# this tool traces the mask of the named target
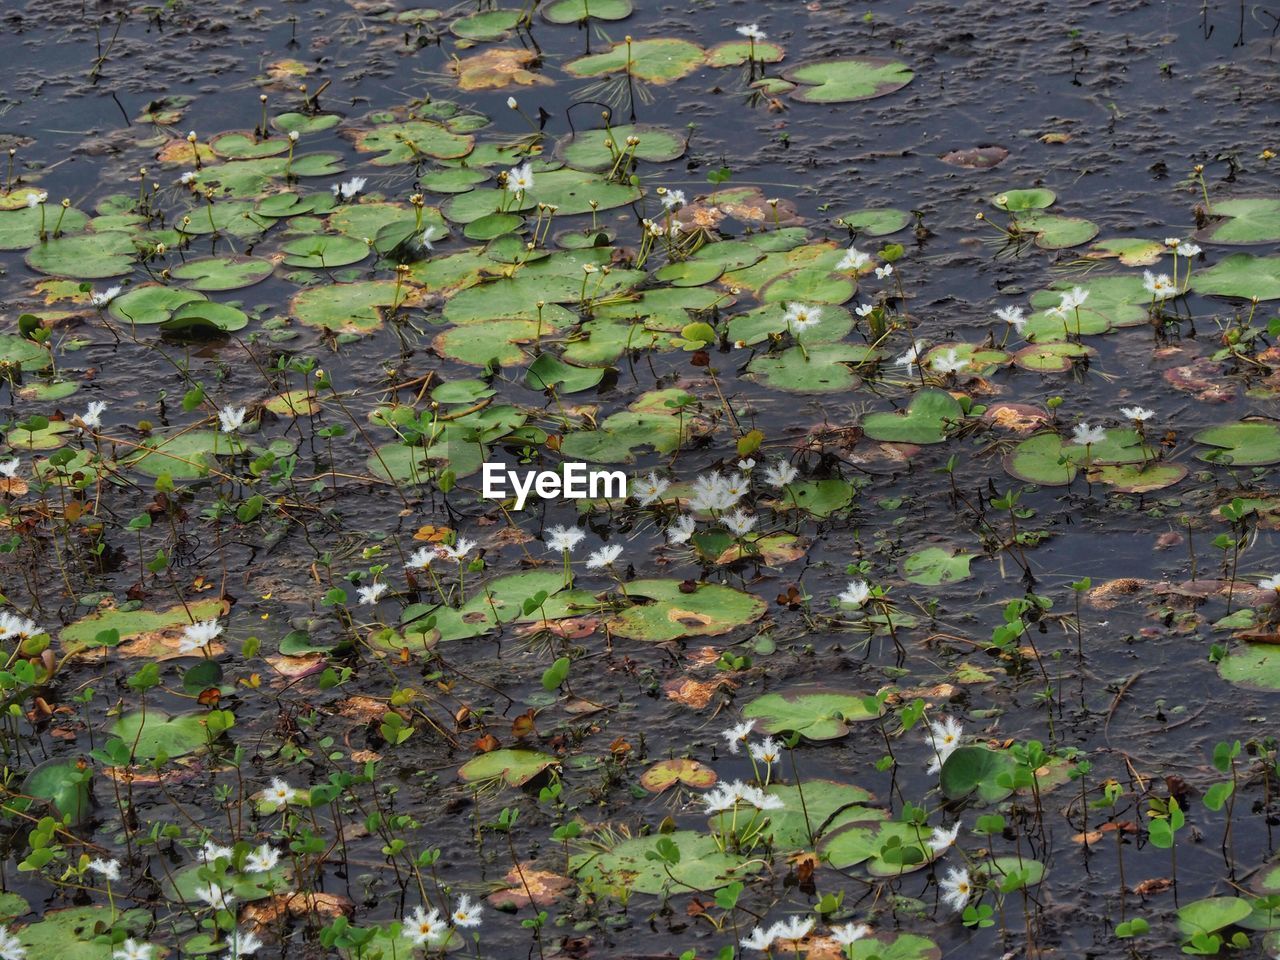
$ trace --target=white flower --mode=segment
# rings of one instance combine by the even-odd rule
[[[119,861],[113,859],[109,860],[101,859],[94,859],[88,865],[88,869],[100,875],[105,879],[112,882],[117,881],[121,878],[121,870]]]
[[[128,938],[112,954],[113,960],[151,960],[153,948],[151,944]]]
[[[845,253],[840,261],[836,264],[836,270],[841,271],[859,271],[871,262],[871,257],[867,254],[859,250],[855,247],[850,247]]]
[[[231,949],[224,956],[223,960],[233,960],[256,953],[264,944],[252,931],[244,930],[237,930],[232,933],[229,945]]]
[[[514,96],[508,97],[506,102],[509,109],[514,110],[518,109],[518,102]]]
[[[548,549],[561,552],[572,551],[586,536],[585,532],[574,527],[558,526],[552,526],[545,531],[544,540]]]
[[[754,42],[764,41],[767,35],[759,28],[758,24],[753,23],[737,27],[737,33]]]
[[[957,821],[949,830],[935,827],[928,841],[928,845],[933,852],[937,853],[947,849],[955,842],[961,826]]]
[[[611,566],[623,552],[623,546],[616,544],[602,547],[590,554],[586,562],[587,569],[601,569]]]
[[[439,555],[435,549],[423,547],[411,554],[405,566],[410,569],[423,569],[428,568],[431,564]]]
[[[207,885],[195,888],[193,892],[196,897],[215,909],[230,910],[237,898],[231,891],[223,889],[213,882]]]
[[[780,759],[782,744],[771,737],[767,737],[761,742],[749,744],[750,757],[757,762],[771,765]]]
[[[741,746],[747,739],[755,724],[755,719],[741,722],[720,733],[728,743],[729,752],[733,754],[739,753]]]
[[[239,429],[243,424],[247,411],[245,407],[236,407],[229,404],[218,410],[218,417],[221,431],[225,433],[232,433]]]
[[[478,927],[482,922],[480,916],[482,910],[478,904],[472,904],[470,897],[463,893],[459,898],[456,906],[452,914],[453,921],[456,926],[465,928]]]
[[[1121,407],[1121,413],[1127,418],[1139,422],[1144,422],[1154,416],[1154,411],[1140,406],[1133,407]]]
[[[923,340],[917,340],[900,356],[894,360],[895,365],[905,367],[909,369],[918,364],[922,353],[926,345]]]
[[[233,856],[234,850],[230,847],[219,845],[212,841],[206,841],[201,851],[201,858],[208,864],[212,864],[220,858],[229,859]]]
[[[205,620],[192,623],[184,627],[183,634],[179,642],[179,650],[183,653],[190,653],[205,647],[220,635],[223,629],[217,620]]]
[[[640,506],[647,506],[660,500],[662,495],[670,486],[669,481],[664,478],[660,478],[652,471],[646,478],[635,480],[630,487],[631,494],[638,502]]]
[[[433,909],[428,913],[420,906],[415,908],[412,914],[403,918],[403,933],[417,946],[431,945],[446,930],[446,926],[440,918],[438,910]]]
[[[744,786],[741,792],[742,799],[760,811],[776,810],[785,808],[785,802],[778,796],[765,793],[762,789],[752,786]]]
[[[767,468],[764,475],[765,482],[771,486],[780,489],[791,483],[798,475],[798,470],[789,461],[779,461]]]
[[[9,932],[6,926],[0,925],[0,960],[23,960],[27,956],[25,948],[17,937]]]
[[[465,558],[467,554],[477,546],[476,541],[463,537],[459,537],[454,545],[442,544],[438,545],[436,549],[438,554],[443,558],[459,562]]]
[[[1079,445],[1088,445],[1106,440],[1106,431],[1102,426],[1092,427],[1086,423],[1076,424],[1073,429],[1072,442]]]
[[[668,210],[674,210],[686,204],[686,196],[684,192],[680,190],[669,190],[662,195],[661,199],[664,207]]]
[[[743,536],[750,532],[758,522],[758,518],[750,515],[741,509],[737,509],[732,515],[722,516],[721,521],[735,536]]]
[[[820,321],[822,312],[819,307],[804,304],[792,303],[788,307],[784,315],[784,321],[787,327],[795,334],[815,325]]]
[[[1077,309],[1084,304],[1089,295],[1088,291],[1079,287],[1075,287],[1068,291],[1063,293],[1060,300],[1059,309],[1063,311],[1069,311]]]
[[[358,176],[337,184],[333,184],[331,188],[335,196],[344,201],[350,200],[363,190],[367,182],[366,178]]]
[[[672,524],[668,527],[666,532],[669,544],[674,545],[686,543],[696,530],[696,521],[692,516],[682,515]]]
[[[90,301],[92,306],[100,308],[106,306],[114,299],[120,295],[123,288],[117,285],[109,288],[105,291],[91,294]]]
[[[956,348],[950,348],[931,358],[930,365],[937,373],[948,374],[955,373],[968,367],[970,361],[959,358]]]
[[[288,137],[291,143],[297,143],[300,138],[300,134],[298,130],[294,130],[289,132]]]
[[[189,185],[197,178],[198,174],[194,171],[186,171],[179,177],[179,182],[183,185]]]
[[[891,264],[886,263],[883,267],[879,267],[875,268],[875,274],[877,278],[884,279],[893,274],[894,270]]]
[[[1014,327],[1016,331],[1020,333],[1027,321],[1022,308],[1014,306],[998,308],[995,312],[995,316],[1009,325]]]
[[[1280,575],[1274,575],[1261,579],[1258,585],[1260,589],[1270,589],[1280,591]]]
[[[446,233],[441,228],[435,225],[429,225],[423,232],[420,237],[420,241],[425,250],[430,251],[434,251],[433,241],[443,237]]]
[[[738,460],[737,465],[738,469],[743,472],[748,472],[754,468],[757,462],[752,458],[746,458]]]
[[[278,864],[280,860],[280,852],[273,848],[268,844],[264,843],[246,856],[245,863],[245,872],[264,873],[273,870]]]
[[[368,585],[358,587],[358,599],[361,604],[370,605],[375,605],[388,588],[386,583],[376,581]]]
[[[783,921],[777,921],[769,930],[775,939],[795,941],[804,937],[811,931],[815,923],[815,919],[811,917],[804,918],[794,915]]]
[[[935,755],[926,771],[931,774],[940,772],[942,766],[959,745],[963,729],[962,725],[952,717],[947,716],[941,722],[937,721],[930,722],[926,735],[929,740]]]
[[[856,924],[849,922],[840,927],[831,927],[831,935],[842,947],[846,947],[870,935],[872,931],[870,926],[866,924]]]
[[[735,807],[741,796],[740,792],[735,790],[731,786],[722,784],[705,794],[700,798],[705,807],[705,813],[713,814],[731,810]]]
[[[963,910],[972,893],[972,882],[968,871],[964,869],[950,868],[940,883],[943,901],[954,911],[959,912]]]
[[[855,312],[859,317],[866,318],[875,312],[877,308],[873,305],[868,303],[866,304],[862,304],[855,308]]]
[[[34,620],[5,611],[0,613],[0,640],[9,639],[13,637],[24,639],[35,635],[41,631]]]
[[[1143,271],[1143,286],[1147,293],[1156,299],[1164,299],[1178,294],[1177,288],[1170,277],[1165,274],[1156,275],[1149,271]]]
[[[107,409],[107,404],[102,401],[91,401],[88,405],[87,410],[79,418],[84,429],[96,430],[101,424],[101,419],[103,412]]]
[[[1178,254],[1188,258],[1198,255],[1202,252],[1201,247],[1194,243],[1189,241],[1185,241],[1176,245],[1176,251]]]
[[[740,945],[745,949],[750,949],[762,952],[769,951],[776,938],[771,928],[767,930],[757,926],[752,931],[749,936],[740,940]]]
[[[21,464],[20,459],[16,457],[6,461],[0,461],[0,478],[11,479],[16,478],[18,470]]]
[[[295,801],[298,795],[298,791],[290,786],[287,782],[280,778],[273,778],[265,793],[265,799],[279,807],[285,806]]]
[[[725,477],[717,473],[711,473],[698,476],[693,483],[693,494],[689,501],[692,509],[700,512],[729,510],[746,494],[749,484],[746,477],[739,475]]]
[[[1179,244],[1183,242],[1180,238],[1174,237],[1166,237],[1164,240],[1165,245],[1171,247],[1176,248]]]
[[[522,193],[532,190],[534,183],[534,177],[530,163],[526,163],[508,170],[506,182],[506,191],[514,193]]]
[[[847,604],[859,607],[864,605],[871,595],[871,588],[865,581],[855,580],[850,582],[843,592],[839,594],[838,599],[840,603]]]

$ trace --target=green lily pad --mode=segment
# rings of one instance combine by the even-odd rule
[[[121,232],[107,232],[63,237],[46,241],[31,248],[25,256],[26,264],[36,271],[51,275],[85,280],[102,279],[124,275],[132,270],[137,254],[131,234]]]
[[[859,383],[859,376],[851,369],[878,359],[879,352],[865,345],[842,343],[816,343],[809,346],[806,338],[806,347],[794,346],[775,354],[763,354],[754,358],[747,367],[750,375],[774,388],[803,393],[819,393],[838,392],[852,388]]]
[[[1011,890],[1028,889],[1042,882],[1047,872],[1045,864],[1029,857],[1001,856],[982,863],[975,872],[990,879],[996,885],[1003,885],[1012,882]]]
[[[1280,241],[1280,199],[1263,197],[1233,199],[1214,202],[1211,211],[1214,217],[1225,218],[1199,231],[1196,236],[1200,240],[1217,243],[1243,245],[1247,244],[1272,243]]]
[[[959,800],[975,794],[985,803],[990,804],[999,802],[1012,794],[1012,788],[1001,785],[998,780],[1002,774],[1012,774],[1016,767],[1016,762],[1008,751],[991,749],[981,744],[958,747],[944,762],[940,774],[940,786],[943,793],[949,800]]]
[[[1092,348],[1073,342],[1062,341],[1060,342],[1037,343],[1024,348],[1013,355],[1014,363],[1027,370],[1045,373],[1059,373],[1069,371],[1077,360],[1096,354]]]
[[[194,479],[205,476],[216,463],[215,455],[233,453],[239,441],[210,430],[189,430],[182,432],[151,436],[126,461],[129,468],[150,477],[167,474],[174,479]]]
[[[454,133],[442,124],[430,121],[408,121],[408,122],[379,125],[370,130],[357,133],[354,138],[355,147],[359,152],[378,153],[370,162],[378,166],[396,166],[429,158],[438,160],[463,158],[471,152],[475,143],[473,135]]]
[[[877,808],[866,806],[873,799],[870,793],[858,786],[820,779],[805,779],[802,785],[770,784],[764,792],[783,801],[783,808],[768,811],[766,818],[752,824],[752,833],[767,841],[776,852],[812,850],[818,840],[847,824],[884,819],[888,816]],[[711,817],[710,826],[716,833],[727,834],[736,827],[744,826],[750,817],[736,818],[732,812],[726,811]]]
[[[908,933],[897,934],[896,936],[880,931],[851,944],[847,955],[850,960],[941,960],[942,952],[938,945],[927,938]]]
[[[1011,476],[1028,482],[1046,486],[1067,485],[1073,481],[1078,471],[1074,457],[1056,433],[1042,433],[1022,441],[1004,457],[1003,467]]]
[[[283,865],[271,871],[237,875],[229,874],[230,885],[223,888],[241,902],[255,902],[276,894],[287,892],[293,872],[291,867]],[[194,863],[165,877],[163,888],[168,899],[186,904],[205,905],[197,891],[208,886],[209,881],[200,875],[208,868],[202,863]]]
[[[38,370],[49,366],[51,362],[51,355],[48,349],[18,334],[0,334],[0,364],[6,365],[11,371],[15,367],[25,371]]]
[[[39,243],[42,216],[40,208],[23,208],[11,210],[0,210],[0,250],[23,250]],[[57,203],[44,205],[43,221],[47,237],[52,237],[56,226],[60,223],[61,234],[75,234],[84,229],[90,219],[85,213],[72,207],[64,212]]]
[[[637,409],[637,404],[632,404],[632,408],[612,415],[605,419],[596,430],[581,430],[570,433],[562,440],[561,453],[566,459],[581,460],[598,463],[634,463],[638,454],[651,448],[660,453],[672,453],[699,431],[700,425],[691,417],[680,418],[671,413]]]
[[[475,41],[488,41],[501,39],[518,26],[525,14],[525,10],[515,9],[494,9],[474,13],[454,20],[450,26],[451,33],[460,38]]]
[[[1056,194],[1051,190],[1040,188],[1006,190],[996,195],[991,198],[991,204],[998,209],[1013,212],[1018,212],[1043,209],[1052,205],[1056,199]]]
[[[119,718],[111,725],[110,733],[130,746],[135,757],[142,760],[155,760],[163,756],[173,759],[208,750],[209,736],[206,726],[207,714],[203,711],[171,715],[153,706],[145,711],[134,711]]]
[[[632,0],[553,0],[541,7],[542,16],[550,23],[559,24],[583,23],[588,17],[602,20],[613,21],[624,19],[633,12]]]
[[[658,85],[665,85],[689,75],[705,63],[705,51],[695,43],[680,38],[668,37],[616,43],[611,49],[603,53],[588,55],[568,62],[563,69],[573,77],[590,78],[628,71],[634,78]]]
[[[434,632],[441,643],[482,636],[505,623],[509,623],[523,616],[522,603],[544,590],[551,599],[564,587],[563,575],[554,571],[540,570],[502,576],[488,582],[459,608],[417,603],[405,609],[402,620],[408,633],[420,632],[426,618],[435,618]]]
[[[559,765],[559,760],[551,755],[531,750],[502,748],[478,755],[463,765],[458,772],[460,778],[466,782],[478,784],[497,781],[509,787],[521,787],[551,768]]]
[[[768,41],[731,40],[716,45],[708,50],[706,56],[707,64],[712,67],[721,68],[742,65],[753,59],[755,63],[778,63],[785,57],[785,49],[778,44]]]
[[[589,889],[602,890],[615,889],[650,895],[713,891],[760,869],[762,864],[759,858],[750,858],[721,851],[713,835],[684,830],[623,840],[607,850],[580,854],[570,858],[570,873]],[[664,840],[674,844],[679,851],[680,860],[673,864],[665,862],[657,852],[657,845]]]
[[[1188,937],[1198,933],[1212,933],[1241,922],[1253,912],[1249,901],[1239,897],[1208,897],[1184,905],[1177,912],[1178,928]]]
[[[815,481],[799,481],[788,484],[778,495],[778,499],[770,503],[772,509],[782,512],[795,509],[802,510],[815,518],[827,518],[852,505],[856,492],[854,485],[841,478],[833,477]]]
[[[249,317],[240,309],[227,304],[208,301],[197,301],[180,306],[161,326],[167,333],[199,333],[212,334],[236,331],[248,326]]]
[[[582,170],[597,171],[611,169],[615,162],[615,152],[623,152],[649,162],[668,162],[682,156],[685,151],[687,136],[671,129],[647,124],[623,124],[604,129],[586,130],[561,139],[555,150],[566,165]],[[627,145],[627,141],[634,136],[640,141],[633,147]],[[611,140],[614,145],[613,151],[606,145],[606,140]],[[535,187],[539,186],[535,175]]]
[[[791,94],[794,99],[810,103],[843,103],[876,98],[895,92],[910,83],[915,75],[906,64],[886,58],[862,57],[842,59],[830,59],[808,62],[783,71],[783,78],[799,85]]]
[[[896,821],[879,820],[849,823],[824,839],[819,846],[819,855],[833,868],[841,871],[861,864],[874,877],[898,876],[924,868],[945,851],[934,852],[928,844],[934,828]]]
[[[110,929],[123,930],[126,935],[138,935],[150,926],[150,912],[144,909],[114,910],[105,905],[94,905],[48,910],[39,922],[11,931],[26,949],[28,958],[57,958],[61,960],[102,960],[112,953],[111,937],[105,933]],[[157,952],[155,960],[161,960]]]
[[[944,442],[948,431],[963,419],[963,412],[959,402],[949,393],[940,390],[926,389],[916,394],[905,411],[874,413],[865,416],[862,425],[864,434],[874,440],[918,444],[932,444]]]
[[[215,256],[188,261],[171,269],[171,274],[176,278],[184,281],[190,289],[208,292],[241,289],[258,283],[270,276],[274,269],[274,262],[265,259],[241,256]]]
[[[169,319],[175,310],[186,304],[207,299],[203,294],[180,287],[170,287],[158,284],[146,284],[134,288],[112,300],[107,309],[110,316],[123,324],[142,325],[160,324]]]
[[[1087,293],[1087,299],[1079,309],[1081,332],[1103,332],[1110,327],[1140,326],[1148,322],[1148,307],[1152,297],[1144,289],[1141,275],[1121,274],[1088,278],[1080,282],[1063,281],[1053,284],[1050,288],[1034,292],[1030,299],[1031,306],[1038,311],[1045,311],[1058,305],[1064,292],[1078,286]],[[1065,321],[1070,332],[1076,332],[1076,310],[1068,311]],[[1055,319],[1057,329],[1062,329],[1064,318],[1059,317]],[[1028,331],[1040,320],[1037,315],[1027,326]]]
[[[592,388],[598,385],[607,371],[601,367],[581,367],[566,363],[552,354],[544,353],[537,357],[527,370],[525,382],[532,389],[543,390],[554,388],[563,393],[573,393]]]
[[[1035,234],[1035,244],[1043,249],[1053,250],[1064,249],[1086,243],[1097,235],[1098,227],[1095,223],[1081,218],[1076,218],[1040,213],[1027,213],[1017,218],[1017,226],[1022,232]]]
[[[528,359],[526,346],[539,342],[539,333],[543,339],[551,336],[557,327],[549,323],[539,324],[532,320],[493,320],[487,322],[466,324],[439,334],[433,342],[434,349],[442,355],[466,364],[483,367],[493,362],[501,366],[517,365]]]
[[[835,218],[835,223],[863,236],[874,237],[889,235],[906,228],[911,221],[911,215],[907,210],[887,208],[867,208],[850,211],[842,214]]]
[[[1244,253],[1235,253],[1206,269],[1196,270],[1192,275],[1191,288],[1203,295],[1216,295],[1247,299],[1256,297],[1261,301],[1280,299],[1280,256],[1262,257]]]
[[[1091,259],[1114,257],[1124,266],[1150,266],[1159,262],[1168,252],[1168,247],[1160,241],[1137,238],[1107,238],[1094,244],[1086,255]]]
[[[369,256],[369,245],[362,239],[337,235],[310,235],[296,238],[284,244],[281,249],[287,254],[283,262],[289,266],[322,269],[330,269],[357,263]]]
[[[690,637],[719,636],[760,619],[766,611],[766,604],[760,598],[724,585],[706,583],[698,584],[692,592],[683,592],[681,581],[672,579],[635,580],[627,585],[626,595],[633,603],[610,618],[608,625],[614,634],[631,639],[665,642]]]
[[[1238,685],[1260,690],[1280,691],[1280,645],[1264,643],[1246,643],[1232,649],[1230,653],[1218,662],[1218,671],[1222,678]]]
[[[661,793],[678,784],[699,789],[709,788],[716,782],[717,776],[714,770],[695,760],[685,757],[658,761],[648,768],[640,778],[640,784],[647,790],[653,793]]]
[[[63,628],[59,634],[59,641],[66,652],[73,653],[88,649],[96,643],[96,638],[105,631],[115,631],[117,643],[127,643],[148,634],[179,631],[194,620],[217,619],[226,613],[227,603],[219,599],[189,601],[188,606],[177,605],[164,610],[156,610],[141,608],[129,610],[106,609],[95,612]]]
[[[252,159],[273,156],[289,152],[289,141],[285,138],[261,140],[251,132],[239,131],[228,131],[211,138],[208,145],[218,156],[229,159]]]
[[[770,693],[754,699],[743,708],[743,717],[757,720],[757,730],[768,734],[799,733],[811,740],[830,740],[845,736],[850,730],[848,724],[874,719],[882,715],[884,708],[874,698],[815,687],[801,686],[779,693]]]
[[[92,767],[84,767],[75,759],[52,758],[35,767],[23,781],[20,791],[23,795],[47,801],[61,817],[69,817],[72,824],[82,823],[89,815],[91,806],[90,785]]]
[[[1198,453],[1196,458],[1205,461],[1236,466],[1262,466],[1280,462],[1280,425],[1272,421],[1258,420],[1245,420],[1238,423],[1208,428],[1195,434],[1193,440],[1215,449]]]
[[[626,205],[639,199],[644,194],[640,186],[609,181],[590,171],[566,168],[535,174],[533,187],[525,200],[532,204],[543,203],[557,206],[556,216],[565,216],[592,212],[592,201],[596,201],[596,210],[603,211]]]
[[[903,561],[903,576],[910,582],[922,585],[933,586],[966,580],[971,576],[969,563],[980,554],[956,552],[940,547],[927,547],[912,554]]]
[[[394,281],[381,280],[331,284],[301,289],[290,302],[290,313],[300,322],[306,325],[343,333],[370,333],[382,327],[384,311],[397,303],[397,285]],[[401,287],[399,294],[401,304],[407,298],[408,292]]]
[[[1152,460],[1146,464],[1107,464],[1091,468],[1089,475],[1091,481],[1104,483],[1118,492],[1131,493],[1147,493],[1167,488],[1176,484],[1186,477],[1188,470],[1184,464]]]

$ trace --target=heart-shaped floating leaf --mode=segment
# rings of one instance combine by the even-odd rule
[[[989,804],[999,802],[1013,793],[1012,787],[1003,786],[999,781],[1002,775],[1014,773],[1017,763],[1008,751],[991,749],[980,744],[958,747],[944,762],[940,774],[940,788],[948,799],[959,800],[976,793],[980,799]]]
[[[1023,349],[1014,354],[1014,362],[1019,366],[1028,370],[1045,373],[1059,373],[1069,371],[1077,361],[1097,353],[1094,349],[1075,342],[1060,341],[1062,342],[1037,343]],[[1073,320],[1069,317],[1065,322],[1074,329]]]
[[[495,9],[476,12],[454,20],[450,27],[451,33],[462,39],[476,41],[486,41],[502,39],[519,24],[525,15],[525,11],[518,9]]]
[[[1056,194],[1051,190],[1043,188],[1031,188],[1007,190],[995,195],[991,199],[991,204],[998,209],[1013,212],[1044,209],[1052,205],[1056,199]]]
[[[835,218],[835,223],[864,236],[875,237],[893,234],[905,228],[911,222],[911,214],[903,209],[885,208],[867,208],[850,211],[842,214]]]
[[[591,884],[593,889],[614,889],[658,896],[664,892],[680,893],[713,891],[760,869],[763,865],[760,857],[748,857],[722,851],[715,836],[688,830],[624,840],[606,851],[581,854],[570,858],[570,872],[582,882]],[[679,853],[679,861],[672,863],[663,857],[659,849],[660,843],[665,849],[672,845]]]
[[[993,884],[1003,888],[1007,891],[1027,889],[1042,882],[1047,872],[1047,868],[1042,862],[1028,857],[1003,856],[993,858],[980,866],[977,872],[990,879]]]
[[[1180,482],[1188,473],[1187,467],[1179,463],[1169,463],[1153,460],[1145,464],[1100,465],[1091,469],[1089,475],[1090,481],[1104,483],[1121,493],[1147,493],[1167,488]]]
[[[1069,248],[1089,241],[1097,235],[1098,229],[1096,224],[1088,220],[1041,213],[1028,213],[1018,217],[1016,222],[1017,228],[1025,233],[1035,234],[1035,244],[1043,249],[1055,250]]]
[[[412,290],[398,289],[395,281],[382,280],[332,284],[301,289],[290,303],[290,313],[300,322],[306,325],[346,333],[369,333],[382,326],[383,311],[398,303],[404,304],[412,294]]]
[[[91,808],[90,785],[92,767],[86,766],[73,759],[53,758],[35,767],[22,782],[20,794],[47,801],[60,816],[69,817],[72,823],[79,823],[88,817]]]
[[[788,484],[775,500],[770,503],[772,509],[783,512],[798,509],[818,518],[826,518],[848,507],[853,501],[857,491],[853,484],[841,478],[833,477],[815,481],[798,481]]]
[[[201,711],[172,716],[152,706],[149,710],[131,712],[117,719],[111,726],[111,734],[119,738],[131,747],[134,756],[143,760],[154,760],[163,755],[172,759],[208,750],[210,737],[206,724],[207,713]]]
[[[936,943],[924,937],[908,933],[895,935],[880,931],[854,942],[846,949],[842,947],[832,938],[827,941],[833,945],[833,951],[828,956],[860,960],[941,960],[942,952]]]
[[[439,641],[444,642],[482,636],[502,624],[525,618],[523,611],[524,600],[545,592],[549,603],[564,586],[562,575],[553,571],[539,570],[501,576],[485,584],[483,588],[458,608],[427,604],[413,604],[406,608],[402,616],[406,634],[421,633],[429,617],[435,620],[433,631]],[[541,619],[546,608],[546,603],[532,614],[532,618]]]
[[[928,844],[934,828],[898,821],[878,820],[849,823],[830,834],[819,844],[819,853],[832,868],[842,870],[862,864],[872,876],[899,876],[923,868],[945,852],[945,848],[935,852]]]
[[[784,48],[774,42],[764,41],[734,40],[720,43],[708,50],[706,58],[709,66],[719,68],[742,65],[751,60],[757,63],[777,63],[785,57]]]
[[[1249,902],[1239,897],[1207,897],[1184,905],[1177,912],[1178,926],[1185,935],[1192,936],[1198,933],[1213,933],[1235,924],[1249,916],[1253,912]]]
[[[631,639],[665,642],[688,637],[720,635],[758,620],[765,613],[766,605],[760,598],[720,584],[701,583],[686,593],[680,580],[650,579],[627,583],[626,595],[634,604],[618,613],[608,621],[608,626],[617,635]]]
[[[28,958],[57,958],[61,960],[101,960],[112,953],[108,937],[105,942],[99,939],[105,931],[117,931],[127,936],[136,936],[149,927],[151,913],[143,908],[124,911],[103,906],[81,906],[47,911],[41,920],[11,932],[26,949]]]
[[[748,367],[750,375],[774,388],[803,393],[826,393],[847,390],[859,382],[855,368],[879,357],[879,352],[865,345],[844,343],[816,343],[803,349],[799,346],[788,348],[776,354],[763,354],[752,360]]]
[[[794,99],[811,103],[839,103],[870,99],[892,93],[909,84],[915,75],[906,64],[886,58],[863,57],[857,58],[819,60],[795,66],[783,72],[785,79],[799,85],[790,93]]]
[[[679,132],[659,126],[644,124],[623,124],[604,129],[587,130],[562,138],[556,146],[557,153],[567,165],[582,170],[609,170],[623,152],[649,162],[667,162],[678,158],[684,153],[687,137]],[[633,136],[638,142],[632,145],[628,142]],[[612,149],[606,141],[612,142]]]
[[[922,549],[908,556],[903,562],[903,576],[910,582],[922,585],[933,586],[965,580],[970,577],[970,562],[980,554],[956,552],[936,546]]]
[[[132,269],[137,252],[131,234],[113,231],[56,238],[32,247],[26,254],[26,263],[34,270],[50,275],[89,280],[109,278],[126,274]]]
[[[1223,679],[1242,686],[1264,690],[1280,691],[1280,645],[1267,643],[1246,643],[1235,648],[1218,662],[1218,670]]]
[[[354,141],[357,151],[379,153],[369,162],[382,166],[395,166],[428,158],[437,159],[455,159],[467,156],[475,145],[474,136],[454,134],[443,125],[432,121],[409,121],[401,123],[384,124],[355,134]]]
[[[949,393],[940,390],[926,389],[916,394],[905,411],[875,413],[865,416],[862,425],[865,435],[875,440],[919,444],[932,444],[944,442],[948,431],[963,419],[963,412],[958,400]]]
[[[1197,239],[1222,244],[1247,244],[1270,243],[1280,241],[1280,199],[1268,197],[1234,199],[1214,202],[1210,211],[1213,216],[1225,218],[1197,232]]]
[[[650,767],[640,776],[640,782],[643,787],[653,793],[661,793],[678,784],[699,789],[705,789],[714,785],[718,779],[715,771],[698,761],[687,758],[676,758],[657,762]]]
[[[59,634],[59,641],[69,654],[95,649],[100,634],[113,633],[113,642],[123,647],[148,635],[177,634],[187,625],[198,620],[218,619],[228,611],[228,603],[220,599],[206,599],[159,610],[141,608],[124,610],[111,608],[96,611],[63,628]]]
[[[240,448],[239,441],[214,431],[204,430],[189,430],[170,434],[156,434],[144,441],[138,450],[126,460],[128,467],[152,478],[167,474],[174,479],[193,479],[206,476],[218,455],[230,455]]]
[[[556,24],[580,23],[590,18],[611,21],[621,20],[630,15],[633,10],[632,0],[553,0],[541,7],[542,16],[549,22]]]
[[[705,51],[695,43],[680,38],[669,37],[620,42],[604,53],[590,55],[568,62],[563,69],[572,76],[583,78],[596,77],[614,73],[626,72],[637,79],[660,85],[668,84],[686,76],[705,63]]]
[[[191,260],[173,267],[170,274],[186,283],[191,289],[201,291],[225,291],[244,288],[260,282],[270,276],[274,269],[274,262],[265,259],[241,256],[218,256]]]
[[[44,213],[37,207],[0,211],[0,250],[16,250],[25,249],[39,243],[42,224],[48,237],[53,235],[55,225],[60,222],[60,233],[64,235],[77,233],[84,229],[89,219],[85,212],[69,207],[65,212],[56,204],[46,206]]]
[[[767,839],[777,852],[807,849],[812,850],[818,840],[847,824],[887,819],[887,814],[876,808],[864,805],[873,802],[873,796],[861,787],[827,780],[806,778],[801,786],[772,784],[765,789],[766,793],[783,801],[783,808],[769,811],[767,821],[755,825],[761,839]],[[710,828],[718,833],[727,834],[741,825],[732,811],[726,811],[711,817]]]
[[[526,749],[502,748],[476,756],[461,767],[458,772],[461,779],[472,784],[500,783],[513,787],[523,786],[549,769],[559,765],[558,759],[548,754]]]
[[[1197,458],[1204,461],[1239,466],[1262,466],[1280,462],[1280,424],[1264,420],[1245,420],[1238,423],[1208,428],[1195,434],[1193,439],[1214,449],[1198,453]]]
[[[816,687],[796,687],[786,691],[766,694],[750,702],[743,710],[743,717],[757,720],[757,729],[767,734],[799,733],[812,740],[829,740],[845,736],[849,731],[849,723],[875,719],[883,713],[883,707],[875,698]]]
[[[1216,295],[1248,299],[1256,296],[1260,301],[1280,299],[1280,256],[1257,256],[1237,252],[1208,268],[1194,271],[1190,285],[1197,292],[1204,295]]]
[[[1096,242],[1085,255],[1088,259],[1102,259],[1114,257],[1127,266],[1150,266],[1159,262],[1168,252],[1169,248],[1160,241],[1137,238],[1110,238]]]

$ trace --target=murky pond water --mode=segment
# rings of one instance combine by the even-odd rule
[[[41,0],[0,10],[0,317],[7,408],[0,471],[5,787],[1,957],[323,956],[824,957],[1271,956],[1280,950],[1275,711],[1280,691],[1278,548],[1280,208],[1276,161],[1278,7],[1264,3],[774,3],[551,0],[534,7],[365,2],[98,4]],[[485,498],[483,465],[556,472],[566,461],[627,474],[631,496]]]

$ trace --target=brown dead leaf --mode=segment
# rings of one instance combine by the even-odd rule
[[[718,691],[723,688],[734,689],[738,686],[731,678],[722,676],[706,681],[701,681],[691,678],[677,678],[667,682],[664,686],[667,698],[695,709],[702,709],[707,706]]]
[[[512,48],[493,48],[464,60],[457,59],[450,62],[446,68],[457,78],[459,89],[466,91],[500,89],[515,86],[549,85],[552,81],[530,69],[537,65],[538,57],[532,50]]]
[[[1169,878],[1160,877],[1162,878],[1151,878],[1143,881],[1134,886],[1133,891],[1136,895],[1147,896],[1165,892],[1173,888],[1173,881]]]
[[[339,704],[336,712],[341,716],[366,724],[382,720],[390,708],[385,702],[369,697],[357,695],[350,697]]]
[[[284,916],[301,917],[313,916],[329,919],[350,915],[353,910],[353,902],[340,895],[331,893],[298,891],[293,893],[276,895],[244,905],[240,912],[240,921],[253,924],[260,930],[276,926]]]
[[[537,869],[532,862],[524,862],[508,871],[504,880],[510,886],[506,889],[496,891],[487,897],[489,903],[499,909],[521,909],[531,904],[539,908],[545,908],[554,904],[563,893],[575,886],[571,880],[554,872]]]

